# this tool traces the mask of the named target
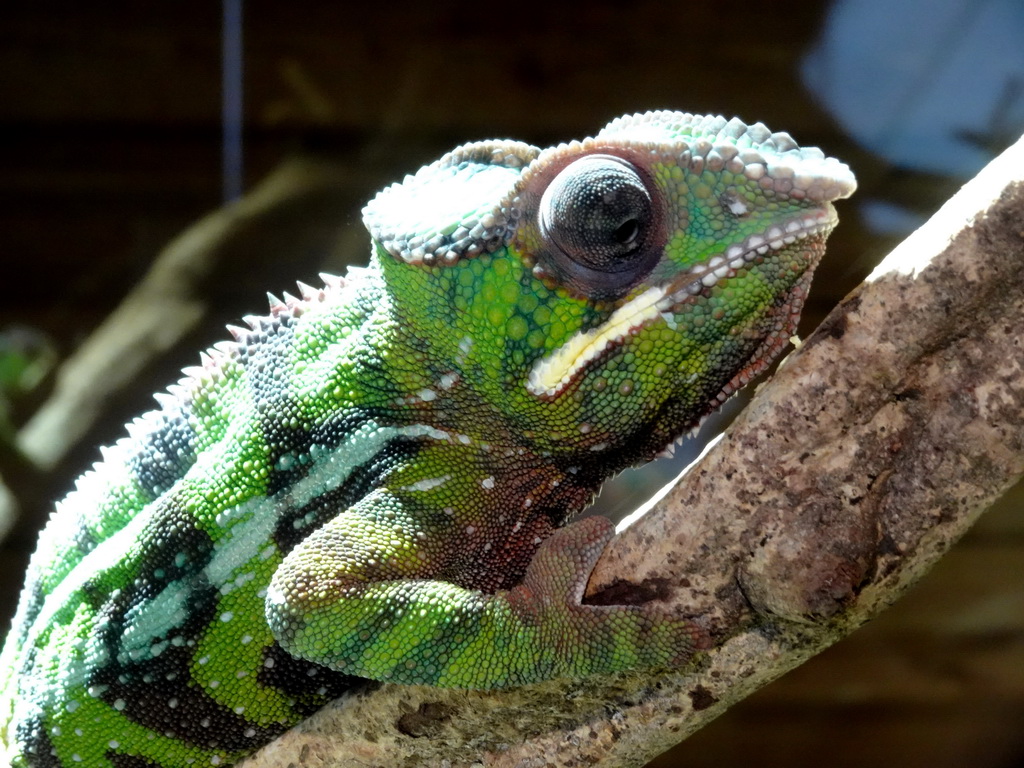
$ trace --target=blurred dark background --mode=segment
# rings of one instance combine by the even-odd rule
[[[617,114],[667,108],[761,120],[850,163],[861,182],[856,197],[839,205],[842,223],[832,238],[801,327],[805,333],[897,243],[1024,129],[1024,5],[1017,0],[856,0],[774,3],[387,3],[361,5],[313,1],[226,0],[241,10],[241,25],[225,24],[221,2],[182,0],[174,3],[28,3],[7,6],[0,29],[0,389],[0,509],[6,513],[0,616],[10,616],[35,534],[51,507],[131,417],[154,406],[150,395],[197,361],[197,350],[225,337],[223,324],[265,308],[264,295],[365,260],[368,247],[358,211],[376,190],[466,141],[501,136],[544,145],[592,134]],[[915,591],[873,624],[742,703],[654,766],[1024,766],[1024,531],[1019,490],[991,512]],[[129,296],[144,308],[161,303],[159,270],[190,299],[187,323],[165,323],[126,347],[147,347],[138,360],[117,351],[86,375],[64,365]],[[650,493],[656,480],[635,473],[619,481],[604,503],[620,513],[636,504],[630,488]],[[232,104],[241,104],[241,137],[232,135]],[[655,468],[665,480],[679,470],[678,461]],[[248,196],[221,210],[238,188]]]

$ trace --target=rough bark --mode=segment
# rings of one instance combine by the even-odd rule
[[[381,686],[336,702],[242,764],[247,768],[278,766],[528,766],[638,766],[694,732],[731,705],[847,634],[889,605],[933,564],[1001,493],[1024,473],[1024,261],[1024,139],[1007,151],[888,257],[862,286],[845,299],[762,389],[724,437],[651,511],[613,540],[590,581],[589,599],[620,602],[655,593],[672,609],[706,624],[716,644],[684,670],[570,682],[557,681],[501,693],[467,693],[415,687]]]

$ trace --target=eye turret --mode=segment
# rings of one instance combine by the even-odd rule
[[[552,265],[571,282],[587,286],[587,293],[614,295],[624,293],[639,279],[648,273],[657,260],[657,248],[652,248],[652,238],[658,219],[648,183],[634,165],[618,157],[595,153],[570,163],[552,180],[541,197],[538,214],[539,232],[551,246]]]

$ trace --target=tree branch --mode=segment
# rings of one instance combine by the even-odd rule
[[[892,253],[866,282],[844,300],[759,393],[723,439],[654,509],[612,542],[591,578],[591,598],[647,593],[668,594],[669,607],[707,625],[716,645],[685,670],[547,683],[496,694],[385,685],[337,701],[243,764],[247,768],[275,766],[520,765],[639,765],[681,740],[745,696],[844,636],[886,607],[937,560],[993,500],[1024,473],[1024,351],[1019,330],[1024,322],[1024,139],[996,160],[928,223]]]

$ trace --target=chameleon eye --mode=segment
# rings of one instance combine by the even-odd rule
[[[577,265],[602,273],[630,273],[646,265],[646,243],[655,218],[653,200],[644,180],[633,165],[615,156],[594,154],[575,161],[562,170],[547,187],[540,201],[539,220],[541,234],[566,258]]]

